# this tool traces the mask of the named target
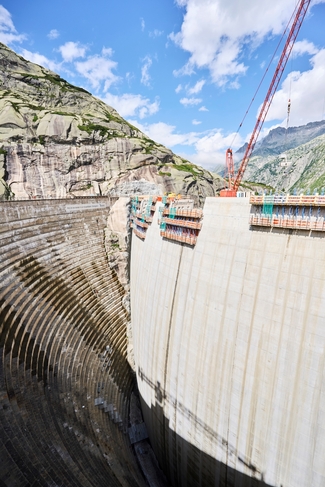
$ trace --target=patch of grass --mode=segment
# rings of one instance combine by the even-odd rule
[[[146,142],[150,145],[153,146],[157,146],[156,142],[151,139],[150,139],[146,137],[142,138],[142,140]]]
[[[21,113],[19,111],[18,104],[13,102],[10,102],[12,106],[17,113]]]
[[[88,121],[84,121],[83,125],[78,125],[79,130],[87,132],[89,136],[90,135],[94,132],[99,132],[100,136],[104,138],[109,139],[120,137],[125,137],[125,134],[120,134],[115,131],[111,131],[111,129],[107,127],[103,126],[99,124],[93,124],[92,122]]]
[[[173,165],[172,167],[177,170],[186,172],[190,173],[195,176],[202,174],[202,171],[200,170],[195,166],[189,163],[183,163],[185,164],[181,164]]]
[[[64,79],[62,78],[58,75],[46,73],[44,71],[44,76],[41,76],[28,73],[19,73],[25,78],[29,78],[49,81],[53,84],[58,85],[61,89],[63,91],[76,91],[88,94],[90,94],[89,92],[84,89],[83,88],[72,85]]]
[[[44,135],[40,135],[39,138],[39,142],[41,145],[45,145],[45,137]]]
[[[113,121],[120,124],[123,123],[123,120],[122,120],[117,117],[113,115],[109,112],[106,109],[104,112],[108,121]]]
[[[276,189],[270,185],[263,183],[251,181],[246,181],[246,180],[242,182],[241,183],[240,185],[244,187],[255,186],[256,186],[267,189],[272,190]]]
[[[26,104],[27,107],[33,110],[35,110],[40,111],[44,109],[43,107],[30,104]]]
[[[36,122],[38,120],[38,116],[35,114],[33,118],[33,122]]]
[[[125,121],[126,125],[127,125],[133,130],[139,132],[139,129],[133,125],[128,122]]]
[[[152,154],[153,147],[152,145],[148,145],[144,147],[145,153],[148,154]]]
[[[50,113],[55,114],[63,116],[73,116],[73,114],[68,112],[58,111],[54,111]]]
[[[165,176],[170,177],[171,175],[171,173],[169,172],[165,172],[159,171],[158,173],[159,175],[164,177]]]
[[[1,148],[0,149],[0,154],[5,155],[7,155],[7,151],[5,149]]]
[[[83,125],[78,125],[78,128],[82,131],[84,131],[88,133],[88,135],[91,135],[93,131],[94,132],[99,132],[102,137],[106,137],[109,130],[108,128],[98,124],[94,124],[90,122],[86,122],[85,124],[85,121]]]
[[[36,75],[28,73],[20,72],[22,73],[18,73],[21,74],[24,78],[39,79],[43,79],[43,76]]]

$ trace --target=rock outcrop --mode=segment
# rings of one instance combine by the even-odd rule
[[[172,192],[198,195],[202,198],[215,195],[215,180],[209,172],[177,156],[170,150],[150,139],[138,129],[127,122],[112,108],[83,89],[72,85],[53,72],[27,61],[4,45],[0,43],[0,182],[0,192],[4,197],[29,198],[62,198],[79,195],[127,195],[135,192],[139,194]]]

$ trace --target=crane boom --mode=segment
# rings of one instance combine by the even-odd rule
[[[300,28],[310,4],[311,0],[301,0],[289,33],[286,42],[279,60],[269,88],[256,122],[254,129],[247,147],[242,161],[233,184],[232,192],[236,192],[240,185],[250,157],[254,149],[258,137],[273,99],[275,93],[278,87],[281,78]]]
[[[234,182],[234,169],[233,154],[232,149],[228,148],[226,152],[226,167],[228,175],[228,186],[229,190],[231,190]]]

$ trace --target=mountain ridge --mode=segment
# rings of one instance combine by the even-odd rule
[[[316,191],[321,192],[325,182],[325,170],[323,163],[325,159],[325,120],[312,122],[302,126],[286,128],[278,127],[271,130],[267,136],[257,143],[244,174],[243,188],[250,188],[255,191],[262,191],[266,189],[289,192],[296,190],[301,192]],[[240,163],[248,144],[246,143],[234,153],[235,165],[235,172],[239,167]],[[219,166],[219,174],[223,174],[225,169]],[[260,185],[259,189],[256,185]]]
[[[277,127],[271,130],[264,138],[257,142],[253,154],[255,156],[277,155],[281,153],[306,143],[315,138],[325,133],[325,120],[322,121],[310,122],[305,125],[285,128],[281,127]],[[244,154],[245,151],[248,144],[246,142],[242,147],[237,150],[235,154]]]

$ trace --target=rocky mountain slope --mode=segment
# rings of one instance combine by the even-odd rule
[[[317,122],[311,122],[304,126],[292,127],[287,130],[280,127],[270,131],[267,136],[258,142],[245,172],[243,188],[249,189],[260,192],[266,190],[290,192],[296,190],[300,192],[315,191],[321,192],[325,182],[325,120]],[[244,154],[247,143],[235,153],[235,169],[237,170]],[[224,175],[224,167],[218,167],[217,172]]]
[[[57,197],[61,198],[94,194],[127,195],[131,193],[161,194],[166,191],[187,194],[195,194],[202,198],[215,195],[215,180],[209,172],[177,156],[170,150],[150,139],[138,129],[127,122],[112,108],[83,89],[72,85],[53,72],[26,60],[4,45],[0,44],[0,193],[1,197],[33,198]]]
[[[275,156],[254,156],[250,161],[245,174],[245,179],[269,185],[278,190],[291,191],[296,190],[299,192],[313,191],[321,192],[323,187],[325,187],[325,134],[314,138],[308,142]]]
[[[288,150],[293,149],[308,142],[321,135],[325,134],[325,120],[322,121],[312,122],[303,126],[293,127],[289,127],[287,130],[282,127],[278,127],[270,131],[267,136],[257,142],[254,152],[254,156],[266,157],[269,156],[276,156]],[[247,143],[237,151],[236,154],[242,157],[246,149]]]

